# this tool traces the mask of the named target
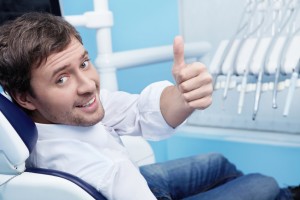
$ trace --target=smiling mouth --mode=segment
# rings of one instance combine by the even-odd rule
[[[89,106],[93,103],[94,103],[96,98],[95,97],[93,98],[88,102],[86,104],[75,106],[80,108],[84,107],[88,107]]]

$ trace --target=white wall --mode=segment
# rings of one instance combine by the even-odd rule
[[[245,0],[179,0],[180,27],[180,31],[184,37],[187,42],[191,42],[205,40],[210,41],[214,48],[216,48],[220,41],[224,39],[229,39],[234,32],[236,28],[243,10],[245,4]]]

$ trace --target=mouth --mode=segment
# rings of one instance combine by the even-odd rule
[[[80,105],[75,106],[81,108],[88,107],[94,103],[96,99],[96,97],[94,97],[86,103],[81,105]]]

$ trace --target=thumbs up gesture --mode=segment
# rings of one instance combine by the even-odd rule
[[[208,107],[212,102],[212,94],[213,90],[212,83],[212,78],[205,66],[201,63],[197,62],[190,64],[186,64],[184,60],[184,44],[183,40],[181,36],[177,36],[174,40],[173,48],[174,56],[174,64],[172,70],[173,76],[176,82],[177,87],[179,91],[182,95],[184,100],[190,108],[195,109],[204,109]]]
[[[174,40],[173,48],[174,54],[174,64],[172,70],[173,75],[176,82],[176,86],[170,86],[164,89],[161,95],[160,102],[160,109],[163,116],[166,122],[172,127],[176,127],[186,120],[187,117],[196,109],[204,109],[208,107],[212,102],[212,93],[213,89],[212,84],[212,78],[203,64],[197,62],[190,64],[186,64],[184,60],[184,45],[182,37],[177,36]]]

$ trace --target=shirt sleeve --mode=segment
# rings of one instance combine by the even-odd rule
[[[111,127],[119,135],[129,135],[142,136],[146,139],[153,140],[158,140],[166,138],[173,134],[176,130],[167,124],[161,113],[160,106],[160,96],[164,89],[172,84],[167,81],[162,81],[151,84],[144,89],[139,95],[135,94],[131,94],[124,92],[119,91],[117,92],[110,92],[106,90],[100,90],[101,101],[103,105],[105,112],[105,116],[102,122],[104,126]]]

